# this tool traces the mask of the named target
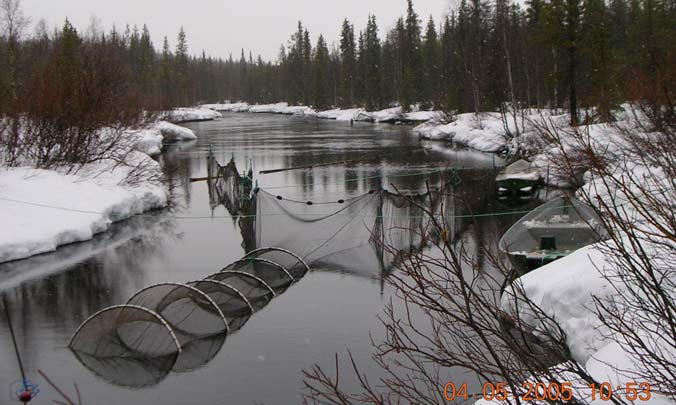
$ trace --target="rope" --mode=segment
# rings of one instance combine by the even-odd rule
[[[109,213],[76,209],[31,202],[0,197],[0,200],[15,203],[69,212],[97,215],[109,215]],[[523,210],[521,211],[502,211],[479,214],[449,215],[445,216],[440,213],[434,217],[455,218],[475,218],[524,214],[531,212],[533,210]],[[177,220],[204,219],[228,219],[233,217],[232,215],[222,216],[193,216],[167,215],[166,218]],[[361,217],[375,218],[388,217],[425,218],[429,216],[414,216],[406,215],[392,216],[370,215],[361,215]],[[287,214],[280,213],[278,214],[268,214],[238,215],[237,218],[254,218],[264,216],[282,216]],[[158,217],[158,214],[132,214],[124,218],[141,218],[145,217],[150,218]],[[335,212],[327,213],[291,213],[294,215],[303,216],[334,215]],[[552,207],[552,209],[575,208],[572,204],[558,207]],[[354,197],[353,200],[361,197]]]

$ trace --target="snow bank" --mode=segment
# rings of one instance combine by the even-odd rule
[[[207,104],[201,105],[201,108],[215,111],[230,112],[248,112],[250,106],[246,103],[221,103],[219,104]]]
[[[615,335],[602,324],[595,306],[595,300],[609,301],[621,311],[623,305],[630,305],[624,321],[636,327],[634,332],[665,359],[665,364],[674,364],[676,360],[676,346],[662,319],[658,319],[650,312],[639,309],[634,300],[649,300],[640,286],[635,284],[635,276],[626,273],[626,263],[632,260],[638,271],[645,270],[644,260],[649,261],[651,276],[659,280],[665,294],[675,298],[676,273],[673,269],[672,256],[674,245],[665,231],[670,225],[655,223],[655,219],[668,222],[670,217],[658,214],[650,219],[650,210],[659,211],[656,207],[670,206],[676,194],[676,183],[662,169],[643,159],[645,151],[627,141],[623,129],[631,129],[632,137],[658,142],[662,138],[657,134],[644,132],[645,123],[618,122],[611,126],[604,124],[593,124],[576,128],[567,128],[566,120],[555,117],[548,124],[559,126],[560,148],[545,144],[536,161],[546,164],[564,151],[573,155],[576,149],[590,147],[603,158],[606,171],[622,182],[616,183],[610,179],[587,173],[581,178],[585,183],[579,193],[594,202],[604,202],[612,207],[622,207],[611,214],[632,225],[631,230],[638,239],[630,239],[618,229],[618,240],[588,246],[519,278],[515,283],[522,287],[524,295],[559,324],[563,331],[573,359],[584,366],[597,381],[609,381],[614,386],[642,380],[639,373],[640,355],[629,353],[623,345],[624,337]],[[515,305],[524,297],[510,286],[503,295],[501,305],[506,312],[516,315],[543,335],[556,329],[536,316],[525,304]],[[639,208],[633,204],[648,199],[640,190],[660,190],[649,198],[651,202]],[[650,402],[667,403],[665,398],[655,396]],[[577,137],[574,131],[581,131],[582,137]],[[616,251],[621,245],[623,255]]]
[[[478,116],[474,113],[458,114],[455,121],[447,124],[440,123],[438,119],[434,119],[414,128],[413,132],[418,134],[421,138],[435,140],[446,140],[481,151],[488,152],[499,152],[506,149],[508,144],[502,120],[500,114],[496,113],[483,113]]]
[[[306,106],[290,106],[285,102],[271,104],[251,105],[243,103],[227,103],[203,104],[201,108],[213,111],[232,112],[269,113],[291,115],[298,115],[315,116],[319,118],[336,120],[341,121],[362,121],[386,123],[405,122],[422,122],[437,119],[445,119],[446,115],[440,111],[416,111],[407,113],[403,113],[401,107],[395,107],[373,112],[369,112],[362,108],[342,109],[334,109],[323,111],[318,111]]]
[[[153,127],[135,131],[130,131],[128,134],[138,140],[135,143],[134,149],[149,156],[155,156],[161,153],[163,145],[163,136],[159,130]]]
[[[154,127],[159,130],[165,141],[171,142],[180,141],[186,141],[193,140],[197,139],[197,138],[193,130],[165,121],[159,121]]]
[[[166,121],[159,121],[144,129],[133,131],[129,131],[127,134],[135,140],[135,144],[134,149],[150,156],[154,156],[160,154],[162,150],[164,141],[171,142],[192,140],[196,139],[195,133],[190,129],[176,125]]]
[[[128,167],[114,166],[111,161],[84,166],[76,175],[58,171],[24,168],[0,169],[0,221],[2,228],[0,235],[0,262],[20,259],[55,250],[58,246],[91,239],[95,234],[105,231],[112,223],[149,210],[165,207],[167,203],[167,193],[164,186],[156,182],[144,181],[137,184],[129,184],[124,181],[133,169]],[[161,172],[159,164],[140,152],[131,152],[129,159],[130,166],[144,166],[148,176],[159,176]]]
[[[221,117],[222,115],[215,111],[205,108],[179,108],[166,112],[166,119],[171,122],[176,123],[196,121],[204,121],[213,120]]]
[[[319,118],[324,119],[330,119],[340,121],[351,121],[355,119],[359,114],[365,113],[365,110],[361,108],[356,108],[352,109],[336,109],[319,112],[315,115]]]
[[[262,105],[254,105],[249,108],[249,112],[254,113],[271,113],[289,115],[307,115],[312,116],[316,115],[316,111],[311,108],[306,106],[290,106],[286,102],[281,103]]]
[[[602,331],[599,330],[600,322],[593,312],[593,296],[604,297],[611,295],[614,291],[609,284],[602,276],[600,270],[608,270],[605,258],[598,245],[593,245],[578,250],[570,255],[535,270],[518,279],[524,290],[524,294],[543,311],[554,318],[568,334],[567,339],[573,358],[581,364],[585,364],[597,350],[603,346]],[[502,308],[508,313],[515,314],[518,306],[521,320],[544,333],[547,329],[547,325],[541,322],[536,315],[515,304],[513,289],[509,288],[502,297]]]

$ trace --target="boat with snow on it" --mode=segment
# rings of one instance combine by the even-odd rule
[[[501,202],[518,204],[534,200],[538,197],[540,188],[542,184],[542,178],[535,168],[532,167],[530,163],[521,159],[508,166],[496,177],[497,191],[497,197]]]
[[[605,239],[605,233],[601,225],[601,221],[592,208],[570,196],[563,196],[550,201],[534,209],[517,222],[504,234],[499,243],[500,250],[507,255],[512,265],[518,273],[524,274],[546,264],[568,255],[578,249]]]

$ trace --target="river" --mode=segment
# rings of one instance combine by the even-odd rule
[[[187,124],[198,136],[198,141],[169,145],[160,158],[171,187],[172,208],[121,222],[91,241],[58,248],[56,252],[0,265],[0,293],[9,303],[20,350],[29,379],[40,384],[42,391],[32,403],[52,403],[52,399],[62,400],[37,373],[38,368],[75,398],[73,383],[77,383],[85,404],[190,404],[195,403],[280,404],[301,403],[303,382],[301,371],[318,364],[332,371],[335,352],[343,356],[348,348],[373,380],[380,374],[368,358],[372,350],[369,334],[377,338],[383,332],[377,317],[393,293],[376,268],[334,269],[325,266],[308,274],[256,314],[240,330],[228,337],[221,348],[204,366],[188,372],[170,373],[156,385],[135,389],[123,388],[105,381],[83,366],[66,346],[72,334],[87,317],[106,306],[122,304],[139,289],[159,282],[185,282],[205,277],[244,255],[242,229],[223,206],[211,207],[206,183],[187,180],[206,176],[206,155],[210,149],[222,164],[233,158],[241,170],[252,166],[259,187],[289,199],[320,201],[351,198],[381,187],[416,193],[425,190],[425,175],[412,175],[456,166],[462,181],[464,171],[483,172],[489,180],[468,188],[480,202],[477,211],[495,209],[491,180],[503,161],[494,155],[420,142],[407,126],[348,123],[280,115],[226,113],[221,120]],[[0,403],[8,403],[10,386],[20,378],[8,329],[3,325],[0,331]],[[483,218],[479,231],[460,226],[460,233],[475,233],[477,238],[498,238],[516,217]],[[290,170],[260,176],[258,171],[321,164],[314,169]]]

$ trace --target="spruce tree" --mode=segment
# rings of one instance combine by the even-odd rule
[[[422,73],[423,92],[422,97],[423,103],[422,107],[426,109],[434,107],[438,107],[439,103],[440,65],[440,49],[438,37],[434,21],[430,15],[427,26],[422,48]]]
[[[189,83],[188,50],[186,35],[182,26],[179,32],[174,58],[175,65],[174,72],[176,82],[176,86],[179,92],[179,97],[176,101],[183,105],[187,105],[189,97]]]
[[[339,106],[345,108],[352,107],[355,103],[356,58],[356,47],[354,33],[354,29],[351,23],[346,18],[342,26],[340,44],[341,72],[341,78],[339,102]]]
[[[420,62],[420,47],[421,37],[420,23],[417,15],[414,9],[412,0],[407,0],[407,15],[405,21],[405,25],[403,45],[402,49],[403,71],[402,83],[400,93],[400,103],[404,111],[409,111],[410,105],[420,100],[421,79]]]
[[[580,68],[581,72],[580,83],[580,97],[586,107],[597,107],[598,115],[602,121],[607,122],[611,120],[611,110],[617,106],[615,94],[616,65],[611,50],[612,33],[610,27],[610,21],[604,0],[585,0],[583,4],[583,10],[580,29],[581,48],[580,53]]]
[[[318,39],[315,51],[314,60],[312,64],[313,70],[313,105],[316,110],[324,110],[329,109],[331,105],[331,101],[329,83],[330,76],[329,65],[329,52],[325,41],[323,35],[320,35]]]
[[[381,46],[378,34],[378,29],[375,15],[371,15],[368,20],[364,42],[364,79],[365,89],[366,107],[371,110],[377,110],[381,105],[381,96],[380,92],[381,86]]]

